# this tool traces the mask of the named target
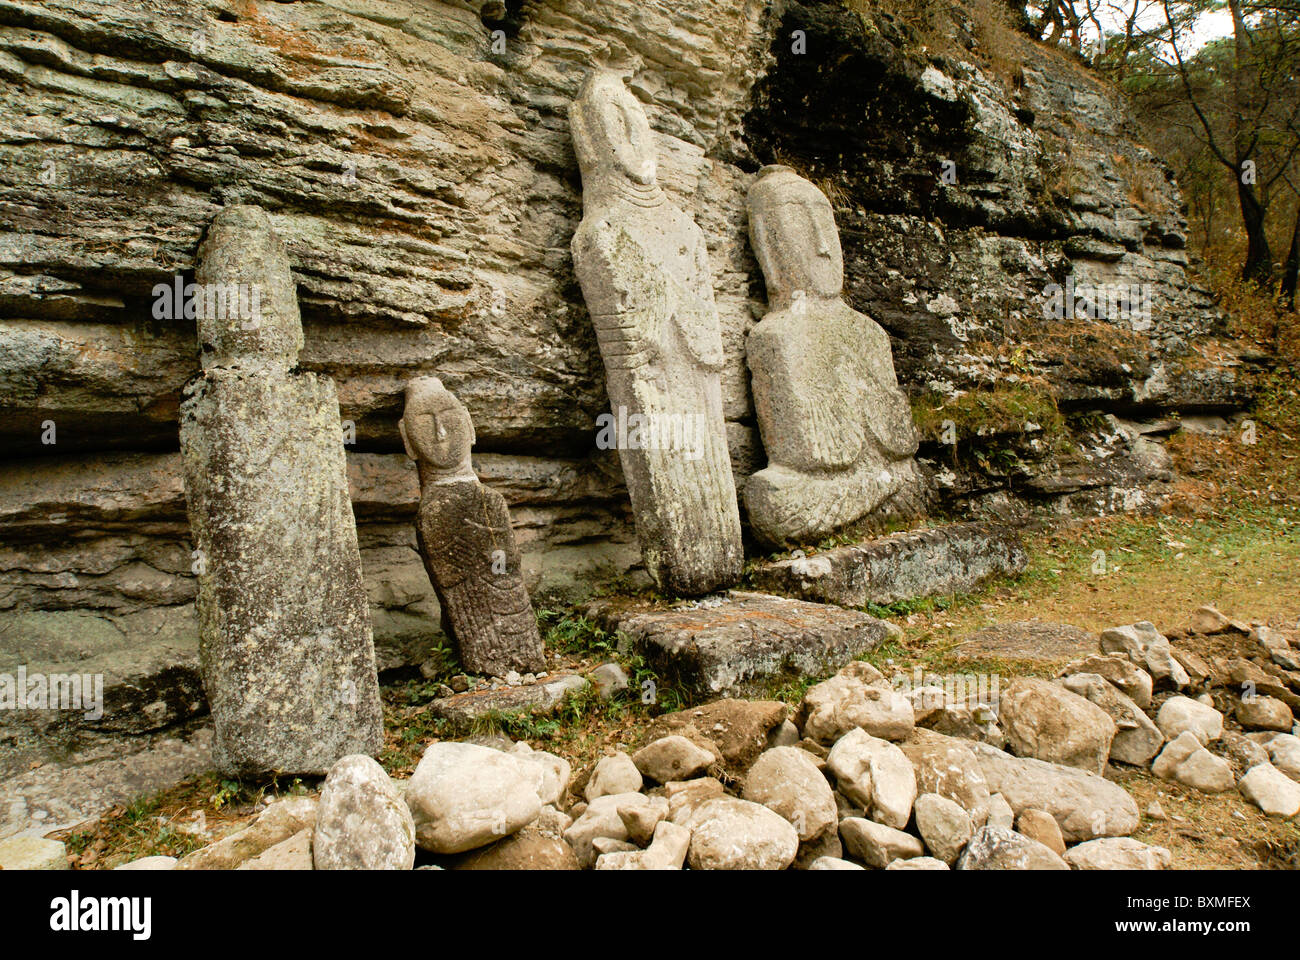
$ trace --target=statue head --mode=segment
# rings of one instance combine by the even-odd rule
[[[296,292],[288,254],[265,212],[256,206],[238,205],[221,209],[210,225],[199,252],[194,284],[183,291],[194,310],[186,315],[195,317],[203,368],[220,364],[265,364],[287,369],[295,366],[304,341]]]
[[[749,224],[751,244],[765,277],[769,300],[774,305],[786,305],[801,295],[816,298],[837,298],[843,289],[843,261],[838,232],[829,200],[814,184],[783,165],[764,166],[748,192]]]
[[[427,469],[440,476],[465,475],[474,476],[471,463],[471,450],[476,438],[471,418],[465,406],[434,377],[420,377],[411,380],[406,387],[404,412],[399,427],[408,456],[417,461],[423,471]]]
[[[591,190],[601,178],[615,178],[641,188],[655,186],[657,171],[654,140],[642,105],[626,86],[620,73],[606,68],[596,68],[586,79],[577,99],[570,104],[569,113],[572,136],[584,183],[584,193]]]

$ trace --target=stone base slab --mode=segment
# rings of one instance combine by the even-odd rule
[[[849,661],[879,645],[890,634],[887,624],[868,615],[836,607],[753,592],[733,591],[660,609],[642,602],[620,598],[603,598],[588,605],[587,614],[607,629],[620,632],[619,650],[640,652],[663,677],[710,696],[742,697],[763,693],[770,679],[781,675],[816,676],[831,673]]]
[[[751,582],[760,589],[848,607],[862,607],[869,603],[888,604],[915,598],[969,592],[995,576],[1019,573],[1029,560],[1016,530],[1004,525],[971,522],[908,531],[804,557],[797,557],[759,565],[751,574]]]

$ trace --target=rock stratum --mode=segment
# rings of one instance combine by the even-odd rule
[[[155,317],[153,287],[193,277],[200,240],[218,210],[236,203],[262,206],[288,249],[306,336],[299,367],[337,383],[355,514],[381,670],[422,660],[439,615],[413,539],[419,484],[396,429],[408,378],[436,374],[466,405],[478,430],[475,471],[508,500],[531,587],[563,587],[576,579],[628,571],[639,559],[616,452],[596,450],[596,419],[608,406],[596,337],[574,273],[569,244],[581,218],[581,183],[566,112],[593,62],[624,64],[654,132],[662,188],[705,232],[725,357],[720,385],[737,484],[764,464],[744,360],[745,342],[767,299],[747,238],[746,191],[762,164],[786,163],[826,189],[843,239],[847,302],[889,332],[901,387],[912,398],[1012,383],[1049,392],[1062,409],[1102,414],[1066,453],[1046,444],[1015,479],[952,469],[933,435],[924,438],[919,461],[940,493],[972,506],[1048,503],[1085,510],[1141,507],[1171,475],[1155,421],[1169,412],[1231,412],[1247,399],[1240,358],[1212,349],[1223,319],[1188,277],[1183,204],[1168,167],[1142,146],[1121,100],[1081,66],[1012,34],[992,61],[964,7],[924,37],[884,6],[700,0],[513,0],[504,4],[431,0],[145,0],[0,0],[0,440],[0,664],[68,664],[130,678],[102,721],[135,733],[161,728],[202,708],[193,682],[155,696],[154,679],[193,672],[196,644],[190,534],[185,519],[177,425],[182,388],[199,371],[194,320]],[[1043,290],[1066,281],[1150,286],[1150,321],[1043,320]]]

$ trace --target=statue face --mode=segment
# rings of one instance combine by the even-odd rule
[[[472,422],[467,409],[437,382],[436,388],[425,388],[421,386],[408,396],[407,406],[399,426],[408,455],[417,461],[426,463],[441,471],[452,471],[467,465],[475,438]]]
[[[583,169],[613,168],[637,184],[649,186],[655,183],[657,171],[653,138],[645,113],[640,103],[615,73],[597,75],[590,81],[571,114],[575,129],[575,143]]]
[[[767,184],[760,181],[751,195],[750,208],[751,241],[765,276],[770,299],[797,300],[801,291],[804,296],[825,298],[838,297],[843,289],[843,260],[837,229],[829,201],[813,184],[791,173],[774,175],[775,182]]]

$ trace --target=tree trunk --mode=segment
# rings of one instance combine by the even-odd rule
[[[1237,180],[1237,191],[1248,243],[1246,257],[1242,272],[1243,279],[1266,283],[1271,279],[1273,272],[1273,262],[1265,230],[1265,209],[1260,203],[1253,185],[1242,183],[1239,173]]]
[[[1298,273],[1300,275],[1300,205],[1298,205],[1293,229],[1293,233],[1288,254],[1285,262],[1280,294],[1287,301],[1288,309],[1295,309]]]

